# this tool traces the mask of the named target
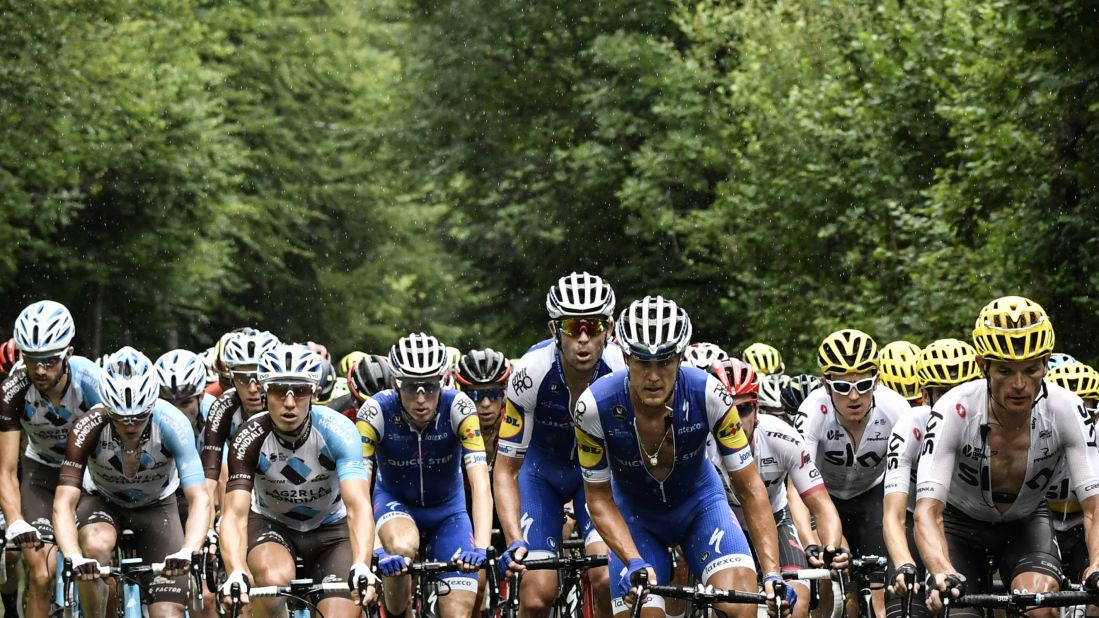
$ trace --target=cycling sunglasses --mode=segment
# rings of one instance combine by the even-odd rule
[[[258,373],[255,371],[232,371],[231,374],[233,380],[248,386],[259,383],[258,378]]]
[[[408,396],[416,396],[420,394],[427,396],[431,396],[437,394],[442,388],[442,380],[418,381],[406,381],[399,379],[395,379],[398,388],[401,393]]]
[[[737,413],[742,417],[748,415],[757,413],[759,410],[759,403],[756,401],[749,401],[736,404]]]
[[[850,393],[853,387],[859,395],[867,393],[874,388],[876,381],[876,376],[862,379],[854,382],[848,381],[827,379],[826,381],[835,392],[841,395],[846,395]]]
[[[504,390],[500,388],[493,388],[491,389],[473,389],[465,391],[470,398],[475,402],[479,402],[484,399],[487,398],[493,401],[501,399],[504,395]]]
[[[63,354],[53,356],[36,358],[32,356],[24,355],[25,364],[30,368],[35,367],[33,368],[41,367],[45,369],[51,369],[61,362],[66,355]]]
[[[168,389],[162,387],[161,392],[161,398],[175,403],[179,405],[185,406],[189,405],[200,397],[202,393],[178,394],[174,393]]]
[[[601,334],[606,331],[609,323],[608,320],[601,318],[567,318],[558,321],[558,326],[561,332],[570,337],[578,337],[582,332],[586,332],[590,337]]]
[[[292,393],[296,399],[307,398],[311,397],[315,391],[314,385],[301,383],[281,383],[276,382],[264,384],[264,390],[270,396],[281,399]]]

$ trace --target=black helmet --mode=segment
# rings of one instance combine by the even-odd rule
[[[820,380],[815,376],[803,374],[801,375],[793,376],[788,384],[782,388],[780,397],[783,407],[788,415],[796,413],[802,403],[806,398],[810,392],[814,390],[820,386]]]
[[[367,397],[389,388],[392,376],[387,359],[382,356],[372,354],[364,357],[353,364],[348,375],[348,388],[357,401],[364,401]]]
[[[457,365],[457,382],[463,386],[487,384],[505,384],[511,372],[511,364],[503,354],[490,348],[471,350],[461,357]]]

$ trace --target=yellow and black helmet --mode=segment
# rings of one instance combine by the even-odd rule
[[[784,366],[779,351],[774,347],[764,343],[757,342],[750,345],[743,351],[742,360],[752,366],[756,372],[764,374],[780,374],[784,372]]]
[[[1045,378],[1085,399],[1099,399],[1099,372],[1090,366],[1082,363],[1077,362],[1059,366],[1049,371]]]
[[[903,396],[907,400],[915,400],[921,397],[921,382],[918,375],[918,366],[921,353],[921,349],[916,345],[908,341],[898,340],[881,347],[878,366],[881,382],[887,387]]]
[[[920,356],[918,371],[919,378],[925,387],[951,387],[982,377],[976,362],[977,351],[969,344],[958,339],[948,338],[934,341],[923,349]]]
[[[817,362],[822,373],[826,375],[869,372],[878,370],[878,349],[876,343],[872,337],[864,332],[854,329],[844,329],[828,335],[819,346]]]
[[[1052,325],[1044,309],[1034,301],[1018,296],[1007,296],[992,301],[982,309],[976,321],[973,333],[974,346],[980,356],[990,360],[1013,361],[1033,360],[1052,352],[1055,339]]]

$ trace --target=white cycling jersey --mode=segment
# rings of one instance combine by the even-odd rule
[[[866,423],[866,428],[858,445],[853,445],[851,433],[841,425],[831,397],[823,386],[812,391],[803,402],[794,418],[794,426],[800,431],[819,470],[830,495],[839,499],[850,499],[869,491],[883,481],[889,436],[897,419],[910,412],[910,404],[897,393],[880,384],[874,390],[871,406]]]
[[[976,520],[990,522],[1014,521],[1029,516],[1041,505],[1063,459],[1068,471],[1071,486],[1081,500],[1099,494],[1099,455],[1094,427],[1081,399],[1071,392],[1048,381],[1042,381],[1043,393],[1033,407],[1027,469],[1024,480],[1010,509],[1001,514],[991,497],[992,458],[987,438],[989,401],[987,380],[981,379],[957,387],[945,394],[933,407],[928,422],[918,468],[917,499],[930,498],[949,504]]]
[[[910,414],[902,415],[894,425],[889,441],[884,487],[884,494],[903,493],[908,496],[908,511],[915,511],[916,492],[911,490],[916,482],[917,465],[922,447],[922,441],[931,409],[930,406],[913,407]]]
[[[803,496],[825,488],[823,479],[801,437],[794,428],[774,415],[760,414],[752,438],[752,451],[760,477],[768,491],[772,512],[778,512],[787,507],[786,478],[791,478],[799,494]],[[735,506],[741,506],[734,493],[730,498]]]

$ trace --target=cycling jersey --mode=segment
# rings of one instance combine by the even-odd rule
[[[1054,475],[1046,494],[1046,498],[1050,508],[1053,526],[1058,533],[1070,530],[1083,524],[1083,508],[1073,488],[1066,464],[1062,461]]]
[[[147,506],[173,495],[177,487],[186,488],[203,483],[200,464],[193,440],[193,431],[185,415],[165,400],[156,400],[151,418],[140,438],[137,465],[131,470],[122,443],[111,422],[105,407],[98,405],[74,424],[58,479],[59,486],[83,487],[86,492],[100,495],[116,505],[133,508]]]
[[[462,392],[455,390],[441,391],[437,412],[424,428],[416,429],[404,413],[397,390],[390,389],[380,392],[367,399],[359,410],[357,426],[368,473],[377,466],[377,486],[407,505],[427,507],[454,502],[463,503],[463,479],[459,466],[460,461],[467,468],[487,464],[475,404]]]
[[[244,410],[239,397],[235,388],[230,388],[223,393],[209,408],[203,433],[201,456],[205,477],[211,480],[216,480],[220,478],[222,464],[226,462],[224,447],[235,434],[244,420]]]
[[[919,456],[922,449],[922,440],[930,412],[930,406],[923,405],[912,408],[910,414],[900,416],[894,425],[889,440],[886,470],[884,482],[884,494],[903,493],[908,496],[908,511],[915,512],[916,492],[910,490],[915,486]]]
[[[832,497],[847,500],[864,493],[875,487],[883,481],[889,436],[897,419],[909,413],[910,404],[897,393],[880,384],[874,389],[864,432],[858,445],[852,445],[852,436],[841,423],[830,395],[824,387],[817,388],[808,395],[794,416],[794,425],[801,433]]]
[[[24,431],[28,439],[24,454],[27,458],[57,469],[64,458],[67,440],[75,419],[102,401],[98,391],[99,367],[89,359],[79,356],[72,356],[67,362],[70,379],[61,397],[59,408],[54,408],[45,395],[32,386],[31,380],[24,367],[13,370],[0,388],[0,431]]]
[[[1063,458],[1072,488],[1081,500],[1099,494],[1099,454],[1094,427],[1081,399],[1071,392],[1048,381],[1042,381],[1042,392],[1031,411],[1031,431],[1027,470],[1014,502],[1006,512],[999,512],[991,496],[992,460],[988,439],[989,396],[987,380],[979,379],[948,391],[933,407],[928,421],[918,468],[917,497],[934,499],[952,506],[971,519],[986,522],[1012,521],[1028,517],[1043,505],[1046,493]]]
[[[250,491],[252,496],[251,510],[296,531],[311,531],[346,517],[346,510],[340,494],[339,481],[351,479],[367,479],[357,432],[350,421],[338,413],[322,406],[313,406],[305,422],[309,423],[295,444],[288,444],[276,434],[269,412],[265,411],[249,419],[240,429],[232,443],[228,463],[229,471],[226,492],[237,490]]]
[[[787,507],[786,478],[792,477],[795,487],[801,496],[825,489],[824,482],[800,436],[794,428],[775,416],[769,415],[757,415],[758,422],[752,437],[752,453],[761,479],[767,488],[772,512],[778,513]],[[740,506],[739,500],[731,493],[732,504],[736,507]]]

